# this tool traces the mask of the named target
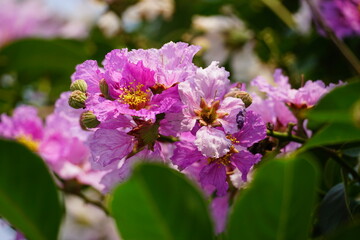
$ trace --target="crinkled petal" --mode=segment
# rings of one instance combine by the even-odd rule
[[[204,188],[207,185],[211,185],[216,187],[217,195],[218,196],[224,196],[226,193],[228,188],[228,184],[226,180],[226,169],[224,165],[216,163],[212,163],[203,167],[199,175],[200,181],[200,182]]]
[[[189,142],[182,141],[180,142],[175,143],[176,147],[173,155],[171,158],[173,164],[178,166],[179,170],[181,171],[191,165],[195,162],[201,160],[206,159],[193,143]]]
[[[132,150],[133,146],[133,137],[124,132],[112,129],[98,129],[89,139],[89,144],[90,150],[93,156],[93,164],[92,162],[93,167],[97,167],[98,169],[102,169],[113,162],[118,161],[129,154]]]
[[[228,78],[230,74],[222,66],[221,68],[217,65],[220,63],[213,61],[208,67],[204,69],[200,68],[197,70],[196,74],[193,79],[196,86],[196,88],[191,91],[199,91],[200,95],[209,103],[211,103],[211,101],[221,99],[229,89],[230,85],[230,81]]]
[[[104,78],[102,71],[98,66],[97,62],[93,60],[88,60],[84,62],[83,63],[76,66],[76,71],[71,77],[72,81],[83,79],[87,83],[88,89],[87,87],[87,92],[92,93],[99,93],[100,91],[99,84],[100,80]]]
[[[234,133],[238,131],[237,121],[237,114],[242,110],[245,108],[243,101],[241,99],[230,97],[226,97],[222,102],[218,111],[216,112],[221,113],[226,113],[225,117],[217,119],[222,125],[222,126],[227,133]]]
[[[213,199],[211,205],[212,215],[215,222],[215,228],[216,234],[218,234],[224,231],[226,226],[228,213],[229,207],[229,196],[228,194],[222,197],[217,197]]]
[[[247,181],[247,175],[252,167],[261,160],[261,155],[259,154],[255,154],[255,155],[246,150],[243,150],[238,153],[234,154],[231,156],[231,160],[236,166],[240,171],[242,174],[242,179],[243,181]]]
[[[238,144],[244,147],[249,147],[253,145],[255,143],[259,141],[264,139],[266,136],[266,126],[264,122],[262,120],[259,114],[254,113],[254,112],[250,110],[245,112],[245,121],[243,126],[240,131],[239,131],[233,135],[239,143]]]
[[[195,144],[200,152],[208,157],[214,158],[218,158],[223,156],[224,155],[228,152],[231,145],[231,140],[227,139],[225,134],[223,131],[213,128],[206,127],[202,127],[197,131],[196,136]]]

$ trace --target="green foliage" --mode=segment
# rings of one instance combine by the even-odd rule
[[[258,169],[249,188],[240,193],[239,197],[234,204],[234,208],[230,218],[228,229],[228,240],[243,238],[248,240],[267,239],[306,239],[309,234],[310,223],[316,197],[315,192],[318,181],[318,172],[315,166],[307,159],[309,157],[299,156],[289,159],[271,160]]]
[[[360,128],[354,120],[354,107],[360,99],[360,81],[350,83],[335,89],[321,99],[317,105],[308,115],[310,128],[315,129],[322,127],[305,145],[304,148],[309,148],[324,145],[337,144],[345,142],[349,142],[360,141]]]
[[[320,126],[325,123],[353,123],[353,119],[352,112],[354,105],[360,98],[360,81],[355,81],[336,88],[322,98],[316,105],[309,113],[307,117],[309,120],[309,127],[313,129]]]
[[[54,181],[45,164],[40,158],[25,147],[17,143],[8,141],[0,140],[0,216],[5,218],[25,235],[28,240],[42,240],[57,239],[57,237],[63,213],[62,205]]]
[[[119,230],[123,239],[143,240],[148,239],[175,239],[213,239],[213,227],[208,212],[208,207],[198,189],[180,173],[165,166],[154,164],[144,164],[137,167],[128,181],[117,187],[113,193],[113,198],[111,202],[111,213],[115,219]]]

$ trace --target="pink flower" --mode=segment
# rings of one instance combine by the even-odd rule
[[[67,103],[70,93],[68,92],[62,94],[60,98],[56,103],[54,113],[48,116],[44,125],[42,121],[38,116],[36,108],[28,106],[21,106],[15,109],[12,117],[1,114],[0,131],[0,136],[7,138],[16,140],[40,155],[55,173],[65,180],[76,179],[81,183],[91,185],[98,189],[104,188],[100,183],[100,179],[106,173],[92,170],[89,160],[90,152],[88,147],[85,142],[88,138],[91,132],[82,130],[79,124],[80,113],[84,110],[76,110],[71,108]]]
[[[95,61],[88,60],[76,67],[76,71],[72,77],[73,81],[80,79],[85,80],[88,86],[87,94],[86,109],[92,111],[97,117],[99,121],[106,121],[121,114],[125,114],[155,120],[156,115],[169,110],[178,100],[178,96],[173,90],[178,82],[182,82],[193,74],[195,67],[192,62],[192,58],[199,48],[195,46],[189,46],[184,43],[172,43],[173,42],[164,45],[161,49],[135,50],[129,51],[126,49],[114,50],[107,54],[103,63],[104,69],[99,68]]]
[[[184,105],[181,114],[182,121],[179,121],[180,116],[173,118],[176,124],[180,123],[180,131],[192,131],[199,124],[200,127],[197,130],[195,143],[203,154],[209,157],[221,157],[229,151],[230,141],[226,138],[226,134],[230,133],[234,133],[239,130],[236,121],[236,117],[240,110],[244,109],[244,104],[240,98],[225,97],[225,95],[230,89],[229,73],[223,68],[219,68],[217,62],[213,62],[211,65],[204,69],[200,68],[197,70],[194,76],[186,81],[179,84],[179,92],[181,100]],[[171,123],[171,119],[167,116],[165,119]]]
[[[306,82],[304,86],[297,89],[292,89],[287,76],[282,75],[281,69],[276,69],[274,75],[274,81],[275,85],[270,84],[267,80],[261,77],[261,76],[254,79],[251,83],[252,86],[256,86],[259,90],[267,94],[267,97],[272,99],[275,101],[279,101],[290,106],[294,108],[310,108],[314,106],[319,100],[323,96],[335,87],[343,83],[340,81],[337,85],[333,84],[326,86],[321,80],[313,81],[310,80]]]
[[[201,152],[193,142],[191,136],[186,137],[185,141],[175,142],[176,148],[171,159],[174,164],[178,166],[181,171],[196,163],[200,163],[202,167],[197,178],[201,185],[205,188],[209,186],[214,186],[218,196],[224,196],[226,193],[228,188],[227,175],[231,175],[234,169],[237,168],[241,172],[243,181],[247,181],[247,175],[253,165],[260,161],[262,155],[258,154],[252,154],[246,149],[266,137],[266,129],[264,123],[261,121],[260,116],[248,110],[245,114],[244,124],[240,131],[233,134],[227,134],[226,138],[230,141],[226,154],[215,157],[209,157],[205,154]]]

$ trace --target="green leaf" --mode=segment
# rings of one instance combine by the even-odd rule
[[[86,60],[87,53],[82,42],[73,40],[55,39],[51,40],[43,39],[22,39],[7,46],[0,51],[0,56],[2,60],[0,63],[0,67],[8,69],[14,69],[18,71],[24,71],[34,73],[44,73],[55,72],[59,74],[70,76],[75,70],[76,65]]]
[[[318,225],[317,229],[321,234],[325,234],[332,231],[351,218],[351,216],[347,207],[345,194],[344,183],[339,183],[329,190],[329,191],[325,196],[320,205],[318,211],[319,216],[318,217]]]
[[[0,215],[8,220],[12,225],[18,229],[30,240],[42,240],[57,239],[59,228],[63,213],[63,210],[55,184],[43,160],[26,148],[26,147],[15,142],[0,140]]]
[[[292,159],[271,160],[258,169],[250,186],[239,196],[234,205],[233,211],[230,217],[228,228],[228,240],[238,239],[255,240],[261,239],[264,240],[307,239],[308,235],[312,212],[314,207],[318,178],[318,174],[317,170],[313,164],[303,157],[299,157]]]
[[[352,226],[347,226],[339,230],[335,233],[324,239],[329,240],[358,240],[360,235],[360,222],[355,222],[357,223],[350,225]]]
[[[320,126],[321,124],[326,123],[334,122],[341,123],[353,123],[352,110],[354,105],[360,98],[360,81],[350,83],[343,86],[338,87],[333,90],[328,94],[323,97],[315,107],[315,108],[310,111],[308,115],[309,123],[309,128],[315,128]]]
[[[306,149],[314,147],[326,145],[337,144],[347,142],[351,142],[360,141],[360,128],[358,128],[351,124],[341,123],[333,123],[326,126],[320,130],[311,138],[308,141],[302,148]]]
[[[116,221],[118,228],[123,239],[142,240],[151,239],[155,239],[159,240],[164,239],[168,240],[175,239],[213,239],[213,228],[208,211],[208,207],[202,195],[191,182],[178,172],[162,165],[152,164],[144,164],[135,168],[132,177],[126,182],[118,186],[113,193],[113,199],[111,203],[111,212]]]

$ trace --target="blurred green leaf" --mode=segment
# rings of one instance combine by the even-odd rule
[[[329,189],[337,183],[341,182],[342,181],[341,176],[341,169],[339,165],[334,159],[330,158],[331,159],[328,159],[324,167],[324,171],[323,175],[324,179],[324,182],[327,188]]]
[[[132,239],[136,240],[155,239],[159,240],[164,239],[213,239],[213,227],[208,212],[208,208],[202,195],[182,174],[163,165],[151,164],[144,164],[139,166],[135,169],[131,178],[126,182],[117,187],[113,194],[113,199],[111,203],[111,212],[116,221],[118,228],[123,239]]]
[[[307,239],[309,232],[310,223],[315,201],[315,191],[317,187],[318,179],[318,172],[314,165],[304,157],[299,157],[291,159],[270,160],[258,169],[250,186],[243,192],[235,202],[233,211],[230,217],[228,229],[228,240],[239,239],[239,238],[248,240],[285,239]]]
[[[15,42],[0,50],[0,67],[7,69],[14,69],[21,72],[21,71],[30,72],[33,74],[41,74],[53,72],[64,75],[68,77],[74,72],[76,65],[84,61],[88,55],[83,43],[79,41],[74,40],[56,39],[52,40],[42,39],[24,39]]]
[[[322,98],[316,106],[310,111],[308,115],[309,123],[309,128],[314,128],[318,127],[322,124],[331,122],[344,123],[353,123],[352,110],[354,105],[360,98],[360,81],[356,81],[336,88]]]
[[[5,218],[25,235],[28,240],[42,240],[57,239],[58,232],[62,217],[63,211],[55,184],[43,160],[29,150],[25,147],[15,142],[0,140],[0,215]]]
[[[360,222],[358,222],[356,223],[351,225],[338,230],[338,231],[331,235],[325,238],[327,240],[358,240],[360,235]]]
[[[3,73],[15,73],[19,82],[19,93],[23,92],[24,88],[29,85],[36,89],[40,89],[44,84],[49,86],[46,92],[49,93],[51,101],[55,101],[62,92],[68,90],[70,82],[70,76],[75,70],[76,65],[81,63],[89,58],[90,51],[90,47],[83,42],[75,40],[59,39],[22,39],[11,44],[5,47],[0,50],[0,75]]]

